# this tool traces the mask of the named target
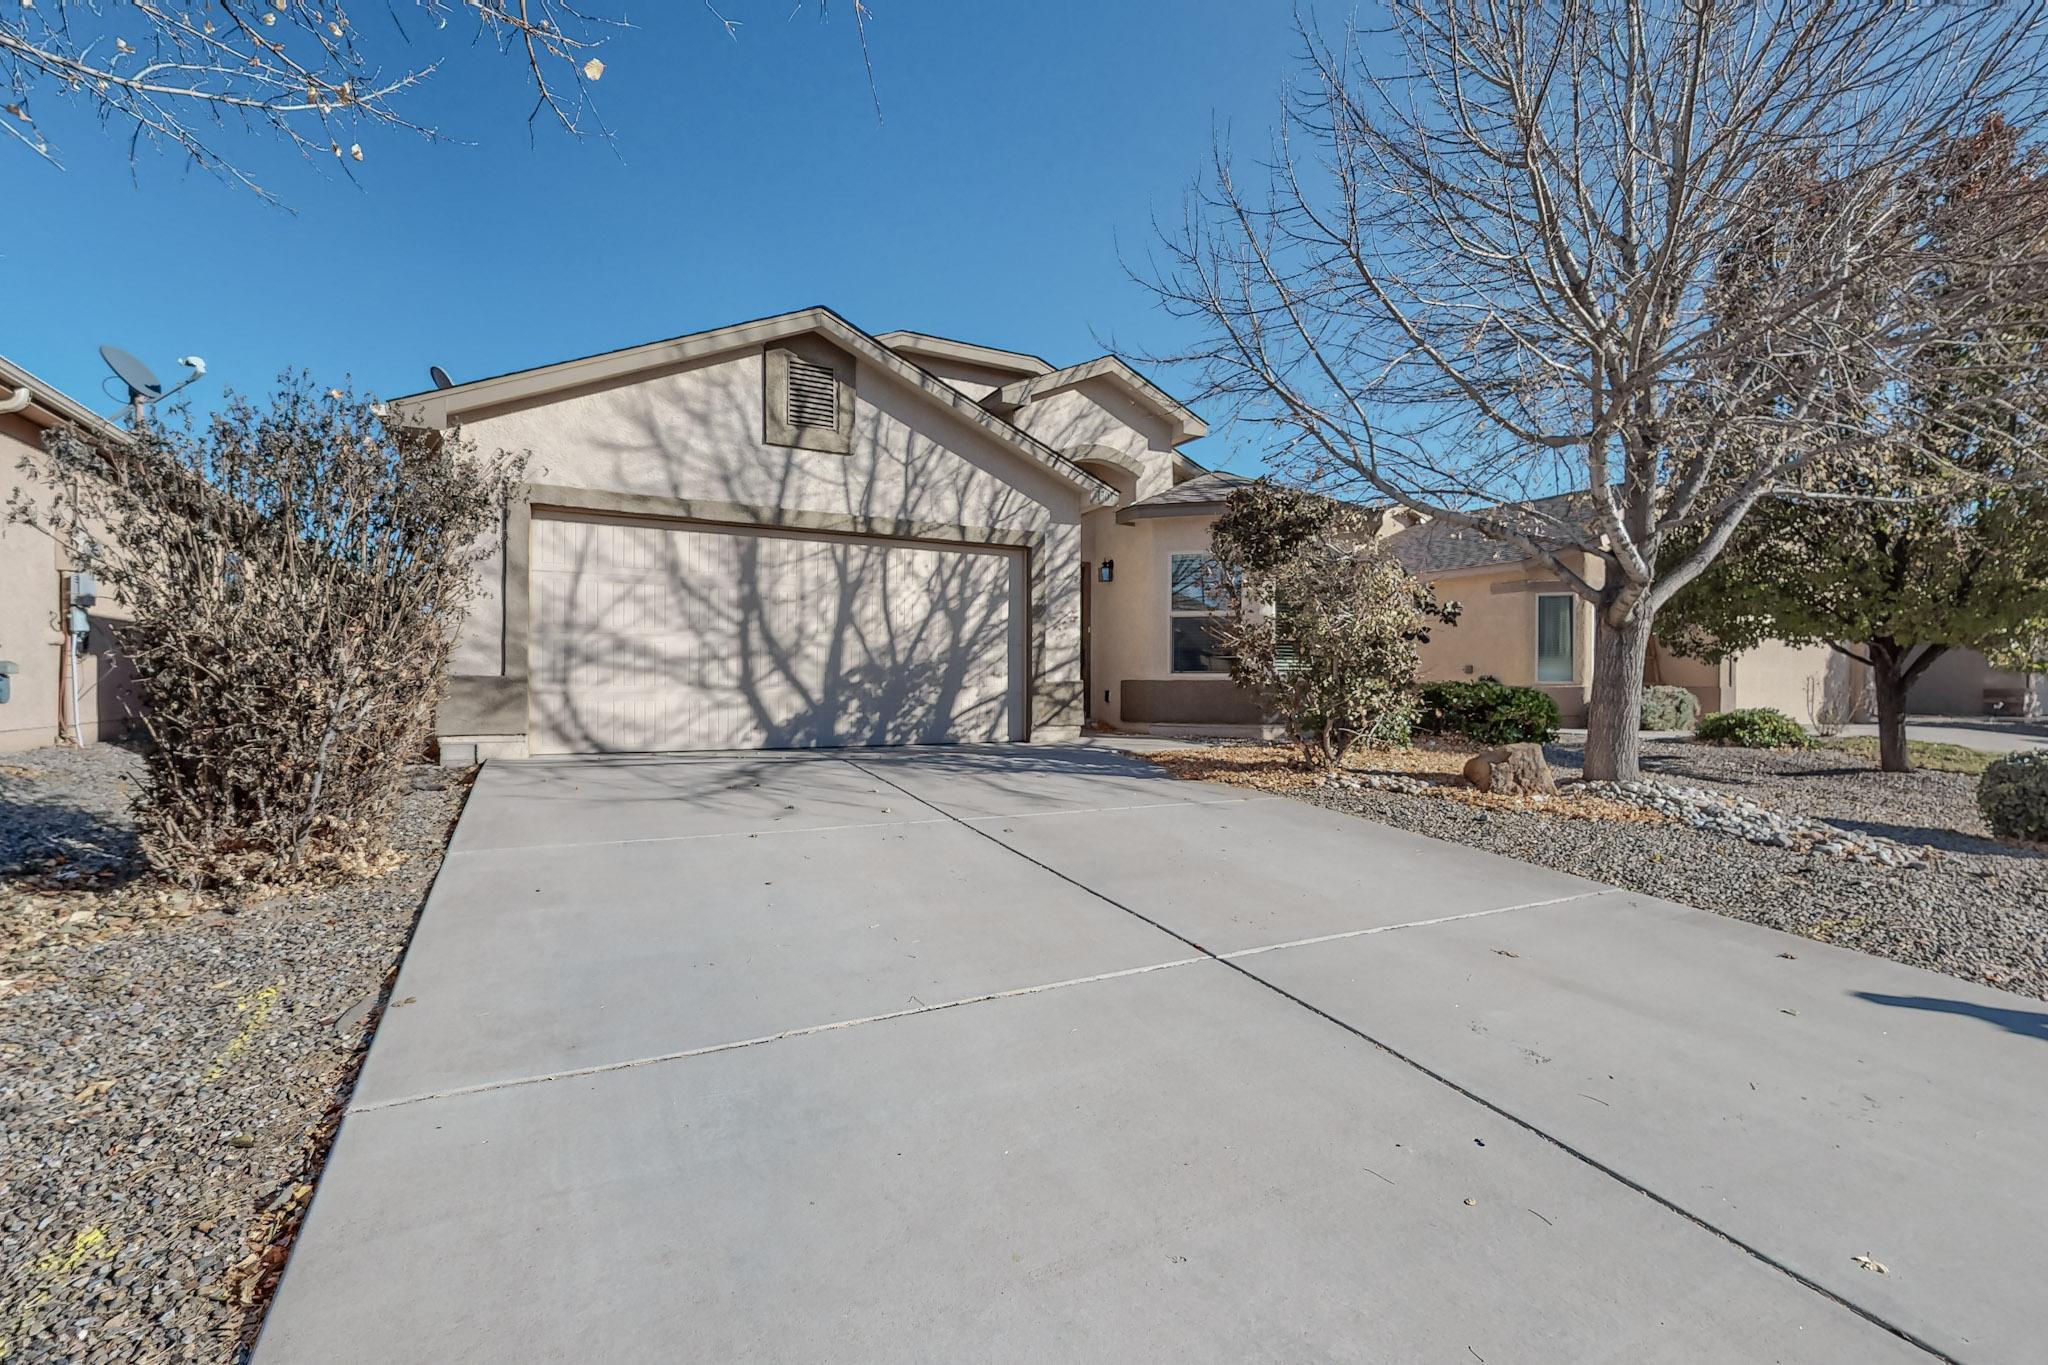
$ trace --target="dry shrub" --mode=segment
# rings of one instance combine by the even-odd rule
[[[1211,620],[1218,648],[1229,659],[1233,681],[1258,695],[1299,739],[1305,759],[1334,770],[1356,744],[1384,748],[1408,741],[1416,712],[1418,646],[1429,641],[1432,621],[1455,624],[1460,606],[1439,603],[1434,590],[1377,547],[1372,519],[1358,509],[1300,490],[1260,481],[1234,490],[1212,529],[1215,582],[1172,585],[1176,598],[1186,591],[1211,596],[1226,609]]]
[[[424,754],[456,627],[475,587],[485,528],[496,524],[523,461],[500,453],[483,458],[457,440],[387,423],[373,400],[286,374],[265,407],[236,396],[203,425],[182,413],[111,448],[73,432],[54,433],[38,468],[46,486],[63,490],[46,506],[15,509],[58,535],[134,616],[121,641],[132,661],[150,745],[138,809],[144,853],[162,874],[194,886],[256,881],[284,882],[381,870],[388,859],[387,828],[404,783],[404,764]]]

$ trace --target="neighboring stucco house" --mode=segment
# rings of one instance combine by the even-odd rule
[[[120,429],[17,365],[0,357],[0,671],[11,665],[6,701],[0,703],[0,752],[13,752],[73,740],[87,744],[118,735],[125,728],[134,701],[127,688],[127,672],[117,658],[109,626],[120,619],[119,609],[102,596],[81,608],[88,626],[82,650],[69,630],[74,582],[64,548],[35,527],[9,523],[3,507],[12,491],[41,504],[51,492],[19,468],[23,457],[40,451],[45,430],[67,423],[118,441]]]
[[[510,510],[462,636],[437,726],[445,757],[1070,738],[1086,723],[1188,725],[1256,719],[1207,645],[1204,604],[1173,594],[1174,554],[1200,554],[1228,483],[1178,452],[1206,428],[1186,407],[1112,356],[1062,368],[1034,356],[909,332],[868,333],[820,307],[394,399],[400,419],[529,456],[526,482]]]
[[[1384,547],[1418,576],[1437,585],[1441,598],[1459,600],[1464,612],[1455,628],[1437,630],[1421,652],[1422,676],[1430,681],[1493,676],[1509,684],[1536,686],[1555,697],[1566,726],[1584,725],[1590,696],[1594,625],[1591,605],[1571,592],[1550,568],[1515,546],[1439,521],[1424,520],[1386,536]],[[1645,683],[1683,686],[1694,693],[1705,712],[1753,707],[1772,707],[1802,721],[1812,720],[1816,704],[1831,698],[1844,708],[1841,719],[1871,719],[1866,667],[1823,645],[1800,646],[1774,641],[1717,664],[1679,655],[1657,640],[1646,659]],[[1936,661],[1909,693],[1909,708],[1919,714],[2026,714],[2033,702],[2027,678],[1993,669],[1977,651],[1957,650]],[[1594,587],[1603,581],[1603,562],[1576,551],[1567,562]]]

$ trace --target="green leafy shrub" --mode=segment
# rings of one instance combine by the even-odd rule
[[[1429,734],[1458,734],[1488,745],[1522,742],[1548,742],[1556,737],[1562,717],[1554,699],[1537,688],[1509,686],[1495,681],[1430,682],[1422,687],[1417,727]]]
[[[1697,697],[1686,688],[1670,685],[1656,685],[1644,689],[1639,728],[1646,730],[1691,730],[1697,721],[1699,713]]]
[[[1700,719],[1695,728],[1695,738],[1708,743],[1748,748],[1808,748],[1813,743],[1803,728],[1787,714],[1772,708],[1747,708],[1732,711],[1712,713]]]
[[[2004,756],[1992,762],[1984,771],[1978,784],[1978,805],[1993,834],[2006,838],[2048,843],[2048,750],[2032,750]]]

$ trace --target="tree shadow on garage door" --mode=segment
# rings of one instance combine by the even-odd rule
[[[1007,740],[1024,734],[1032,674],[1073,673],[1078,646],[1070,621],[1060,631],[1032,630],[1032,616],[1073,614],[1078,602],[1040,600],[1021,549],[659,520],[550,513],[542,506],[532,522],[530,661],[535,752],[608,752],[831,747]],[[645,383],[613,396],[633,417],[578,456],[599,461],[600,471],[575,475],[646,494],[650,468],[676,501],[842,515],[871,525],[1018,526],[1030,523],[1039,498],[1073,499],[1055,480],[971,441],[940,443],[863,388],[851,457],[761,447],[756,409],[701,396],[702,385],[664,394]],[[1050,528],[1071,540],[1078,526]]]
[[[536,747],[542,751],[611,752],[861,746],[1010,738],[1015,701],[1010,673],[1012,576],[1006,555],[706,527],[537,518],[534,527],[532,682]]]

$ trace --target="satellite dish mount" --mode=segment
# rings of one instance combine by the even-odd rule
[[[147,407],[187,387],[206,373],[206,363],[198,356],[183,357],[178,362],[191,372],[181,381],[167,389],[147,365],[128,351],[109,345],[100,347],[100,355],[115,377],[126,387],[128,409],[137,430],[145,424]]]

